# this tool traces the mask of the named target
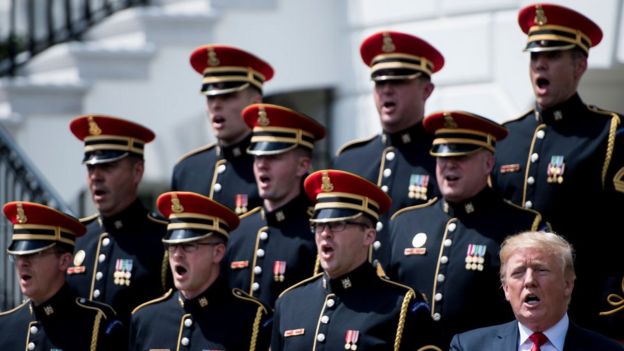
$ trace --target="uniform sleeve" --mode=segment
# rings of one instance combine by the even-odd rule
[[[601,299],[600,313],[601,331],[613,338],[624,340],[624,264],[618,245],[606,245],[608,252],[605,256],[605,269],[607,277]],[[620,121],[615,133],[615,137],[612,145],[613,151],[609,154],[610,144],[606,155],[611,157],[609,167],[605,179],[605,186],[607,209],[608,213],[603,219],[610,222],[602,227],[613,231],[613,236],[618,232],[617,228],[621,228],[621,218],[624,207],[624,127],[623,123],[624,119],[620,115]]]
[[[114,317],[109,317],[104,320],[100,326],[100,335],[101,341],[98,350],[108,350],[112,351],[117,350],[123,350],[126,348],[128,337],[126,326],[118,319]]]
[[[279,321],[281,306],[281,300],[279,297],[276,302],[275,309],[272,318],[272,331],[270,347],[270,351],[281,351],[283,348],[283,341],[282,336],[279,330],[279,325],[280,325]]]
[[[401,312],[402,318],[405,313],[405,321],[402,327],[400,322],[397,331],[397,337],[401,337],[400,346],[400,350],[405,350],[440,351],[447,348],[440,348],[439,343],[440,338],[434,328],[433,322],[429,306],[420,293],[412,291],[405,297],[410,299],[406,310]]]
[[[255,350],[258,351],[264,351],[269,350],[269,346],[271,345],[271,336],[273,328],[273,315],[269,308],[266,308],[269,312],[264,315],[261,320],[259,325],[257,342]]]

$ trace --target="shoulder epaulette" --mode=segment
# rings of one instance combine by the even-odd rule
[[[253,302],[264,310],[264,313],[268,313],[268,309],[261,301],[256,298],[253,297],[242,290],[238,288],[232,288],[232,293],[234,297],[245,301]]]
[[[154,215],[155,214],[149,213],[148,212],[147,217],[148,219],[159,224],[168,225],[168,221],[163,218],[159,218]]]
[[[103,313],[105,318],[112,317],[116,316],[116,312],[114,310],[111,306],[107,304],[78,297],[76,300],[76,304],[81,307],[88,309],[95,310]]]
[[[261,205],[253,209],[246,212],[240,215],[239,214],[239,219],[242,219],[247,217],[255,213],[256,213],[262,209]]]
[[[213,148],[217,145],[216,143],[212,143],[207,145],[206,145],[192,150],[180,156],[176,162],[176,164],[189,157],[199,153],[205,151],[209,150]]]
[[[15,312],[24,307],[30,300],[27,299],[17,306],[9,310],[0,312],[0,316],[5,316]]]
[[[401,283],[399,283],[388,278],[378,276],[378,280],[379,278],[382,282],[390,284],[395,286],[400,287],[407,290],[408,291],[415,291],[409,286],[405,285]]]
[[[594,105],[586,105],[588,109],[592,111],[609,117],[613,117],[617,118],[618,122],[618,124],[621,120],[620,115],[616,112],[600,108]]]
[[[531,109],[518,116],[513,117],[501,123],[502,125],[519,120],[525,117],[534,110],[532,107]]]
[[[369,142],[377,136],[377,134],[376,134],[367,138],[357,139],[348,142],[344,144],[337,150],[336,155],[337,156],[338,156],[343,152],[349,148],[362,144]]]
[[[283,291],[278,297],[278,298],[282,296],[286,293],[293,289],[305,284],[306,284],[319,278],[323,275],[323,273],[319,273],[311,277],[305,279],[291,286]]]
[[[436,203],[438,199],[438,197],[434,197],[425,203],[416,205],[408,206],[401,209],[397,211],[391,216],[391,220],[395,218],[398,215],[404,212],[411,210],[423,208],[428,207]]]
[[[531,227],[531,230],[537,230],[539,227],[539,225],[542,221],[542,217],[541,213],[536,210],[526,208],[518,205],[506,199],[503,199],[504,202],[512,207],[534,215],[534,220]]]
[[[173,289],[169,289],[165,294],[160,297],[157,298],[143,303],[134,308],[134,309],[131,314],[135,314],[137,311],[146,306],[160,302],[167,299],[172,295],[173,291]]]
[[[94,220],[98,218],[99,214],[100,213],[95,213],[91,215],[86,217],[80,218],[79,221],[84,224],[87,223],[89,223]]]

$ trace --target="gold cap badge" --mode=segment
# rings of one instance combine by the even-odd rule
[[[395,46],[391,37],[390,33],[384,31],[383,36],[383,40],[382,51],[387,53],[396,51],[396,46]]]
[[[21,203],[18,203],[17,206],[17,220],[19,224],[23,224],[27,222],[28,219],[26,215],[25,216],[25,212]]]
[[[211,66],[219,66],[220,62],[218,58],[216,53],[213,48],[209,48],[208,51],[208,65]]]
[[[270,123],[270,121],[266,112],[264,108],[262,107],[260,107],[258,111],[258,119],[257,121],[260,126],[268,126]]]
[[[172,194],[171,203],[171,208],[174,213],[180,213],[184,211],[184,208],[175,194]]]
[[[444,119],[444,127],[447,128],[457,128],[458,126],[456,122],[454,121],[453,117],[449,114],[445,114]]]
[[[334,187],[332,183],[328,173],[327,172],[323,172],[322,175],[322,183],[321,190],[325,192],[330,192],[334,190]]]
[[[544,10],[541,5],[536,5],[536,11],[534,21],[534,23],[539,24],[537,25],[542,26],[546,24],[547,22],[548,21],[546,16]]]
[[[92,135],[96,136],[101,134],[102,132],[101,128],[98,126],[93,117],[94,116],[89,116],[88,118],[89,130],[89,134]]]

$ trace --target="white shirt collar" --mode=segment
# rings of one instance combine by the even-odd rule
[[[569,319],[567,313],[555,325],[542,332],[547,336],[548,340],[541,348],[542,351],[562,351],[569,325]],[[530,329],[518,322],[519,331],[520,335],[519,340],[520,344],[518,350],[522,351],[526,350],[530,350],[533,344],[529,339],[529,336],[533,333]]]

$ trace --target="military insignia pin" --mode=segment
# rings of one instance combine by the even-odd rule
[[[235,197],[235,213],[238,215],[242,214],[248,211],[248,195],[246,194],[236,194]]]
[[[547,182],[550,183],[559,183],[559,184],[563,183],[563,176],[565,169],[564,156],[560,155],[553,155],[550,162],[547,167]]]
[[[396,49],[396,47],[389,32],[384,32],[383,34],[383,38],[382,51],[386,53],[394,52]]]
[[[427,192],[429,179],[429,175],[413,174],[410,177],[408,188],[408,196],[410,199],[414,199],[427,200]]]
[[[427,240],[427,236],[426,233],[421,232],[416,234],[412,240],[412,246],[414,247],[409,247],[404,249],[404,254],[405,256],[412,255],[424,255],[426,252],[426,248],[422,246],[424,246]]]
[[[468,244],[467,252],[465,260],[466,264],[465,266],[466,270],[476,270],[481,271],[484,269],[485,255],[487,249],[487,245]]]
[[[283,282],[285,278],[286,265],[286,261],[274,261],[273,274],[274,272],[274,280],[277,282]]]
[[[115,271],[113,274],[114,280],[114,284],[119,285],[124,285],[129,286],[132,275],[133,259],[117,259],[115,267]]]
[[[67,272],[68,275],[84,273],[86,271],[86,267],[82,265],[86,257],[86,253],[84,250],[80,250],[74,254],[73,263],[74,266],[70,267],[68,267]]]
[[[17,221],[19,224],[23,224],[27,222],[28,219],[23,208],[23,204],[19,203],[17,205]]]
[[[345,350],[357,350],[357,344],[359,337],[359,331],[357,330],[347,330],[345,336],[345,342],[346,340],[345,346]]]

